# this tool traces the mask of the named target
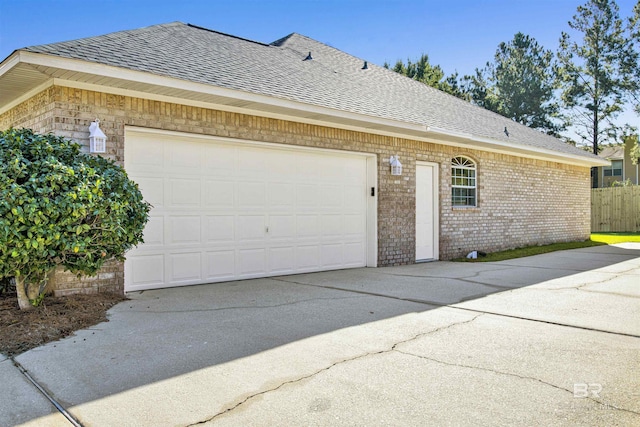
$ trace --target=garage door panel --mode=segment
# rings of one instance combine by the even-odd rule
[[[163,215],[156,215],[152,213],[149,215],[149,219],[146,225],[143,233],[144,247],[146,248],[150,248],[154,247],[161,248],[164,243],[164,229],[165,231],[164,219],[165,219]]]
[[[263,212],[266,207],[266,183],[257,181],[247,182],[242,181],[237,184],[238,204],[238,209],[244,209],[248,208],[259,209]]]
[[[336,158],[324,155],[318,157],[319,173],[318,180],[323,183],[338,183],[342,181],[344,177],[344,159],[340,157]]]
[[[173,253],[169,254],[170,270],[170,282],[175,283],[181,283],[187,281],[198,281],[202,278],[201,269],[201,252],[191,252],[189,253]]]
[[[203,145],[196,143],[191,142],[181,145],[169,144],[165,146],[165,168],[174,173],[178,173],[188,175],[194,175],[199,176],[202,165],[201,164],[203,156]]]
[[[200,206],[201,200],[201,184],[200,180],[192,179],[188,179],[170,178],[168,184],[170,194],[168,200],[170,201],[168,207],[173,208],[175,207],[180,208],[187,207],[192,208]]]
[[[321,253],[321,249],[320,245],[299,245],[296,249],[296,268],[301,271],[315,270],[320,268]]]
[[[231,215],[212,215],[204,217],[206,226],[204,233],[204,243],[223,243],[225,242],[233,244],[235,240],[235,216]]]
[[[326,244],[321,246],[321,267],[338,267],[343,265],[344,256],[343,251],[343,243],[337,243],[335,244]]]
[[[127,259],[127,267],[126,271],[127,279],[127,284],[133,288],[142,287],[164,286],[165,282],[165,277],[164,254],[156,254],[146,255],[142,254]]]
[[[299,238],[312,237],[319,236],[321,231],[320,228],[320,222],[319,215],[297,215],[296,218],[297,235]]]
[[[216,251],[209,251],[205,252],[204,262],[205,270],[205,280],[214,281],[224,279],[231,279],[236,276],[235,265],[236,257],[235,250],[231,249],[232,250]]]
[[[342,219],[342,215],[338,214],[334,215],[326,214],[321,216],[321,225],[322,223],[321,233],[323,237],[334,236],[338,236],[338,237],[343,235]]]
[[[264,240],[266,231],[266,227],[264,215],[237,215],[237,237],[239,241],[247,241]]]
[[[296,197],[295,194],[295,186],[293,183],[273,182],[268,184],[268,205],[271,210],[276,209],[281,209],[290,210],[295,204]]]
[[[269,248],[268,256],[269,260],[269,272],[283,274],[293,272],[295,271],[295,248],[291,246],[286,246],[284,247],[273,247]]]
[[[277,240],[282,239],[286,239],[292,241],[296,239],[296,220],[294,215],[271,215],[268,220],[269,224],[268,229],[269,238]]]
[[[364,216],[362,213],[362,207],[366,202],[366,196],[363,190],[364,186],[360,185],[361,186],[346,186],[342,188],[343,200],[342,202],[343,206],[343,211],[351,213],[357,212],[359,214]]]
[[[201,242],[202,233],[200,216],[190,215],[173,215],[169,217],[168,224],[168,244],[172,245],[197,244]]]
[[[361,239],[364,239],[366,232],[366,218],[361,215],[344,215],[343,219],[344,221],[344,235],[350,237],[357,237]]]
[[[314,212],[319,205],[318,184],[297,184],[295,192],[296,198],[296,205],[297,209],[311,208]]]
[[[336,186],[333,185],[329,186],[322,186],[319,191],[320,203],[320,207],[325,210],[332,208],[338,208],[342,206],[343,197],[342,192],[343,188],[340,186]]]
[[[138,177],[136,180],[140,190],[145,196],[145,200],[151,204],[155,208],[162,208],[164,205],[164,178]]]
[[[364,244],[360,241],[356,241],[358,242],[344,243],[343,249],[344,263],[348,266],[358,266],[365,262],[366,254]]]
[[[128,132],[125,147],[125,166],[131,178],[138,182],[145,199],[154,204],[144,233],[145,243],[129,252],[125,266],[125,290],[135,290],[340,268],[365,266],[367,262],[367,206],[369,202],[367,188],[367,156],[263,145],[255,145],[161,135],[150,138],[137,133],[131,139]]]
[[[272,150],[266,150],[265,155],[267,176],[269,180],[280,180],[290,182],[295,182],[297,170],[293,166],[298,161],[299,157],[295,152],[279,152]]]
[[[296,172],[295,182],[300,183],[308,183],[315,185],[317,182],[320,175],[320,165],[316,158],[301,155],[296,158],[296,162],[293,166]]]
[[[133,167],[137,173],[151,172],[155,172],[164,168],[164,162],[165,156],[163,143],[151,138],[146,137],[136,140],[136,143],[131,146],[126,147],[127,153],[127,162],[129,169]]]
[[[358,184],[366,185],[366,174],[367,170],[366,162],[361,162],[357,164],[345,163],[343,166],[343,171],[344,175],[342,180],[347,183]]]
[[[267,274],[266,261],[266,249],[262,248],[254,248],[250,249],[241,249],[238,251],[239,259],[239,270],[238,272],[239,276],[251,276]]]
[[[223,209],[230,210],[234,208],[235,200],[235,196],[234,181],[224,180],[205,179],[204,204],[205,208]]]
[[[250,148],[240,148],[238,152],[238,166],[236,170],[237,177],[242,177],[249,178],[254,177],[262,179],[266,176],[267,170],[267,161],[266,157],[268,154],[268,150],[258,150]]]
[[[203,169],[203,174],[206,176],[210,176],[233,177],[237,168],[237,150],[234,146],[225,145],[205,144]]]

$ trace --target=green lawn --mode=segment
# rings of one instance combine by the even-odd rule
[[[581,242],[558,243],[554,244],[539,246],[533,246],[491,253],[484,257],[479,257],[476,259],[458,258],[453,260],[459,262],[488,262],[499,261],[529,256],[562,250],[575,249],[602,245],[627,242],[640,242],[640,233],[593,233],[590,240]]]
[[[628,242],[640,242],[640,233],[591,233],[591,239],[592,241],[610,244]]]

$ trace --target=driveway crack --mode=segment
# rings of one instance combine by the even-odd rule
[[[259,305],[237,306],[232,306],[213,308],[192,309],[180,310],[155,310],[151,309],[147,310],[130,310],[127,312],[148,313],[184,313],[207,312],[223,311],[227,310],[244,309],[261,309],[274,308],[293,305],[305,302],[324,300],[343,300],[348,299],[363,298],[363,296],[349,296],[347,297],[336,297],[314,298],[305,299],[270,305]]]
[[[584,287],[600,284],[604,284],[612,281],[618,278],[619,276],[627,274],[630,272],[638,269],[636,266],[627,270],[617,273],[605,273],[613,276],[606,279],[583,283],[577,286],[551,287],[540,287],[536,289],[550,290],[548,291],[568,290],[573,289],[581,291],[589,292],[610,293],[608,292],[595,290],[583,289]],[[638,298],[633,295],[613,293],[609,294],[614,294],[633,297]]]
[[[316,284],[312,284],[290,280],[278,279],[273,279],[291,284],[294,284],[302,286],[319,288],[353,293],[361,295],[379,297],[427,305],[438,307],[443,307],[448,305],[440,302],[418,299],[401,297],[387,294],[355,289],[343,288],[335,286]]]
[[[491,288],[502,290],[511,290],[515,288],[512,286],[505,286],[486,283],[480,281],[472,280],[472,279],[480,276],[485,271],[481,271],[469,276],[455,277],[428,275],[405,274],[391,273],[382,272],[379,274],[397,277],[408,277],[417,278],[432,279],[449,280],[453,282],[458,281],[466,283],[476,284],[484,286]],[[488,270],[492,272],[499,271],[508,270],[510,269],[493,269],[495,270]]]
[[[310,374],[291,380],[285,381],[272,388],[254,393],[246,397],[234,405],[220,412],[205,420],[195,423],[189,424],[188,427],[205,424],[210,422],[223,415],[228,414],[256,397],[264,395],[278,390],[284,386],[297,383],[316,376],[321,373],[325,372],[339,365],[368,357],[397,351],[396,346],[407,343],[425,336],[439,332],[454,327],[470,323],[484,314],[478,314],[471,319],[446,325],[429,331],[418,334],[410,338],[394,343],[390,348],[363,354],[335,362],[324,368],[318,370]]]
[[[535,381],[562,391],[569,393],[575,398],[574,391],[543,380],[538,378],[516,374],[511,372],[507,372],[483,367],[470,365],[459,363],[453,363],[434,358],[416,354],[409,352],[396,349],[394,350],[405,355],[430,361],[449,366],[465,368],[484,371],[507,376],[514,377],[525,380]],[[584,398],[603,406],[620,411],[627,412],[636,415],[640,415],[640,412],[624,408],[598,400],[590,396],[583,397]]]

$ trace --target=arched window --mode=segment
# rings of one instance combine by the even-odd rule
[[[452,168],[451,174],[452,180],[452,206],[457,207],[473,207],[477,206],[477,200],[476,196],[477,182],[476,166],[475,162],[468,158],[461,156],[453,157],[451,164]]]

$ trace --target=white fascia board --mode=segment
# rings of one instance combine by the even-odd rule
[[[20,51],[16,51],[12,54],[1,63],[0,64],[0,76],[1,76],[17,65],[21,62],[20,55]]]

